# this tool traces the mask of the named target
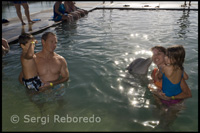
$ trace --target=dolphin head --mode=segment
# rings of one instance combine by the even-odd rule
[[[127,68],[127,70],[130,72],[128,73],[135,74],[147,74],[148,69],[152,62],[152,57],[151,59],[150,57],[146,59],[142,58],[138,58],[133,61]]]

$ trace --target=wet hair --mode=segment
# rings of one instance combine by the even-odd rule
[[[168,47],[166,52],[166,56],[168,56],[168,57],[172,62],[171,66],[172,64],[174,67],[178,66],[182,71],[183,69],[183,65],[185,57],[185,50],[183,46],[181,45],[176,45]]]
[[[28,43],[28,41],[34,39],[34,38],[31,34],[25,33],[24,33],[20,35],[18,39],[19,44],[21,44],[26,45],[24,44]]]
[[[155,46],[151,48],[151,51],[155,50],[153,49],[158,49],[159,51],[164,53],[165,55],[166,53],[166,48],[162,46],[158,46],[160,45],[156,46]]]
[[[54,33],[50,32],[45,32],[42,36],[42,38],[41,39],[45,41],[47,40],[49,34],[56,36]]]

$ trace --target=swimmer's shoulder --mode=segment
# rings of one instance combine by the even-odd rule
[[[67,64],[67,63],[66,59],[62,56],[58,54],[56,54],[56,58],[63,64]]]
[[[54,53],[54,55],[57,59],[61,60],[59,59],[63,60],[64,58],[64,60],[66,59],[62,56],[56,53]]]

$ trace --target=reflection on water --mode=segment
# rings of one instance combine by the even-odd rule
[[[10,131],[50,131],[143,131],[197,131],[198,127],[197,123],[198,109],[197,97],[198,83],[198,68],[197,17],[197,13],[191,11],[187,20],[181,19],[185,12],[177,11],[132,11],[110,10],[97,10],[89,13],[86,17],[71,23],[63,23],[47,30],[55,33],[58,39],[58,43],[55,52],[63,56],[67,62],[70,75],[69,84],[64,83],[65,87],[58,94],[62,100],[55,100],[54,93],[48,93],[41,96],[37,96],[32,99],[37,101],[40,97],[42,102],[31,103],[22,86],[17,80],[19,71],[21,71],[20,56],[21,50],[19,46],[15,44],[11,46],[11,51],[2,59],[3,63],[2,73],[3,73],[2,81],[3,101],[3,130]],[[187,82],[193,94],[193,98],[185,100],[184,112],[181,107],[173,108],[167,108],[159,105],[147,88],[150,78],[150,74],[156,64],[152,64],[149,68],[148,75],[133,75],[129,74],[126,68],[134,59],[141,57],[147,58],[151,56],[150,48],[156,45],[160,45],[166,47],[177,43],[181,44],[185,47],[187,55],[184,67],[190,77]],[[13,124],[9,121],[11,114],[17,114],[22,115],[28,113],[38,116],[42,114],[51,116],[55,114],[63,116],[68,114],[75,117],[93,116],[93,114],[100,117],[102,121],[98,123],[87,124],[83,123],[67,123],[61,124],[49,123],[44,126],[32,124],[28,125],[23,123],[17,124],[13,128]],[[43,33],[35,36],[39,43],[35,49],[36,53],[42,49],[41,42],[41,37]],[[178,36],[180,29],[184,30],[180,32],[185,32],[184,36]]]
[[[185,11],[187,10],[183,10],[183,14],[180,18],[180,20],[179,18],[177,23],[181,26],[178,27],[180,27],[180,31],[178,31],[178,33],[179,37],[184,39],[184,41],[187,37],[186,33],[187,34],[189,32],[191,32],[187,29],[189,28],[191,23],[189,19],[190,10]]]
[[[21,34],[24,34],[26,31],[31,32],[32,32],[33,28],[32,30],[32,25],[35,23],[28,23],[28,30],[24,29],[27,27],[24,25],[22,25],[21,32]]]

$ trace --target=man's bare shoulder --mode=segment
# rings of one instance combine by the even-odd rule
[[[66,59],[62,56],[56,53],[54,53],[54,57],[56,57],[58,59],[64,60],[63,59],[65,60]]]
[[[57,58],[59,61],[63,63],[67,63],[65,58],[64,57],[60,55],[55,53],[56,60]]]

